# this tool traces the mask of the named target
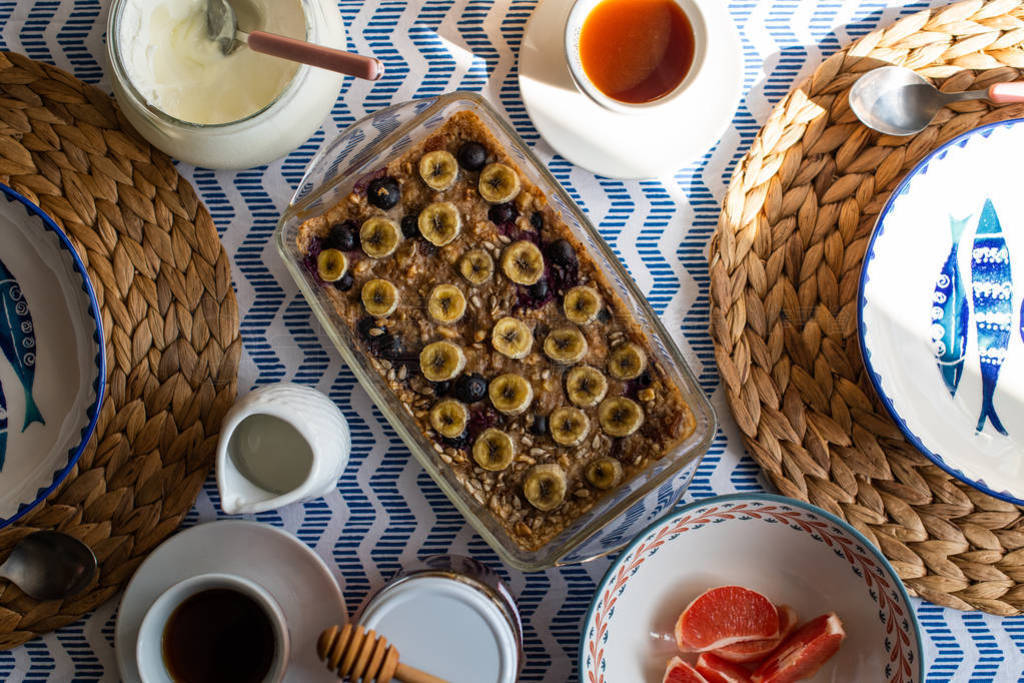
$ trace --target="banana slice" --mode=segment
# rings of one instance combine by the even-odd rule
[[[590,286],[577,286],[569,290],[564,297],[563,304],[564,313],[569,320],[578,324],[585,325],[594,321],[602,309],[603,302],[598,292]]]
[[[484,168],[480,174],[478,188],[481,197],[489,203],[498,204],[510,202],[519,194],[521,186],[519,177],[511,167],[500,163],[492,163]]]
[[[581,360],[588,353],[588,343],[582,332],[574,326],[553,329],[545,339],[543,347],[546,355],[555,362],[563,364],[573,364]]]
[[[531,242],[525,241],[518,241],[509,245],[502,254],[502,270],[511,281],[523,285],[532,285],[536,283],[544,276],[544,261],[543,256],[539,248]]]
[[[325,282],[335,282],[339,280],[346,274],[348,266],[347,258],[344,253],[336,249],[325,249],[317,256],[317,265],[319,277]]]
[[[524,358],[532,351],[533,335],[527,325],[518,319],[511,317],[506,317],[497,321],[492,330],[492,344],[495,350],[507,357],[516,360]]]
[[[445,341],[440,341],[429,344],[421,351],[419,359],[421,371],[425,378],[432,382],[440,382],[450,380],[460,374],[465,367],[467,361],[463,350],[456,344]]]
[[[615,437],[625,437],[637,431],[644,422],[644,413],[640,405],[628,398],[622,397],[614,397],[603,400],[598,409],[598,419],[603,430],[608,434]]]
[[[455,182],[458,176],[458,165],[454,155],[444,150],[438,150],[424,155],[419,162],[419,172],[421,177],[430,188],[436,191],[443,191],[449,189]]]
[[[430,412],[430,422],[435,431],[444,437],[452,439],[456,438],[464,433],[469,421],[469,411],[465,404],[453,399],[445,399],[434,405]]]
[[[568,372],[566,382],[566,393],[572,403],[580,407],[591,407],[597,405],[605,398],[608,388],[608,382],[604,375],[597,369],[589,365],[581,365],[573,368]]]
[[[621,480],[623,472],[621,464],[616,459],[606,456],[602,456],[597,458],[588,465],[585,470],[585,476],[589,483],[595,487],[602,490],[607,490],[612,488],[618,484]]]
[[[582,410],[568,406],[563,406],[553,411],[549,418],[549,427],[552,438],[558,444],[569,447],[577,446],[585,440],[590,431],[590,419]]]
[[[495,428],[488,428],[482,432],[473,445],[472,454],[476,463],[485,470],[495,472],[505,470],[511,463],[515,454],[515,448],[513,440],[507,433]]]
[[[397,248],[401,240],[401,232],[398,225],[393,221],[384,217],[371,217],[364,222],[360,229],[360,239],[363,251],[372,258],[378,259],[390,256]]]
[[[493,259],[485,250],[479,249],[468,251],[459,261],[459,271],[463,277],[473,285],[481,285],[490,280],[494,273],[495,267]]]
[[[427,309],[430,316],[436,321],[443,324],[453,324],[462,319],[466,311],[467,305],[466,297],[458,287],[450,284],[443,284],[434,287],[428,298]]]
[[[367,312],[374,317],[387,317],[395,311],[399,302],[399,293],[396,287],[389,281],[380,278],[370,280],[364,284],[361,290],[361,299]]]
[[[611,376],[620,380],[630,380],[639,377],[645,370],[647,366],[647,358],[642,348],[634,343],[628,342],[613,349],[609,356],[608,363],[608,371]]]
[[[541,464],[533,467],[527,471],[523,487],[523,493],[528,502],[540,511],[550,511],[561,505],[564,500],[567,488],[566,475],[563,469],[556,464]]]
[[[418,219],[418,227],[423,237],[433,244],[440,247],[449,244],[459,236],[461,229],[461,217],[455,205],[449,202],[437,202],[429,205],[420,212]]]
[[[499,411],[510,416],[518,416],[527,410],[532,402],[534,395],[534,391],[530,382],[522,376],[510,373],[500,375],[492,380],[488,388],[489,397],[493,406]]]

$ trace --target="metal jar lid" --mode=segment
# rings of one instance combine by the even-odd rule
[[[359,623],[378,632],[398,648],[403,662],[454,683],[515,683],[523,662],[522,627],[518,609],[511,595],[495,572],[476,561],[462,556],[433,556],[404,569],[388,584],[369,598],[360,616]]]

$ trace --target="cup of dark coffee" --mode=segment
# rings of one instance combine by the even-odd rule
[[[136,646],[136,658],[143,683],[278,683],[282,680],[289,657],[290,645],[287,627],[282,610],[272,596],[258,584],[238,576],[223,574],[204,574],[179,582],[163,593],[148,610],[141,626]]]

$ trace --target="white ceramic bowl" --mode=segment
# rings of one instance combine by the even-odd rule
[[[580,89],[598,104],[614,112],[630,114],[641,114],[648,113],[673,101],[686,91],[695,81],[704,64],[708,41],[706,21],[700,7],[698,0],[674,0],[686,15],[693,31],[694,47],[693,59],[689,70],[681,82],[673,90],[661,97],[649,102],[639,103],[630,103],[617,100],[606,95],[591,82],[583,67],[579,47],[581,33],[585,20],[591,12],[602,0],[576,0],[567,17],[564,36],[565,44],[565,56],[572,79]]]
[[[775,602],[795,608],[802,623],[832,610],[843,620],[847,636],[838,653],[824,665],[812,681],[868,681],[882,683],[922,683],[924,676],[919,629],[905,589],[887,560],[855,529],[827,512],[806,503],[769,494],[754,493],[711,498],[684,506],[642,532],[610,568],[598,586],[582,632],[579,667],[581,683],[660,683],[668,659],[677,654],[672,637],[675,620],[690,601],[709,588],[724,585],[742,585],[761,592]]]
[[[167,670],[163,657],[162,639],[167,621],[179,605],[190,597],[203,591],[218,588],[234,590],[251,598],[262,608],[271,623],[277,645],[271,667],[263,683],[278,683],[283,678],[290,655],[289,633],[283,612],[269,592],[251,580],[230,574],[210,573],[189,578],[170,587],[150,606],[141,625],[136,643],[136,657],[142,683],[175,683]]]
[[[936,464],[963,481],[993,495],[1019,504],[1024,503],[1024,341],[1020,319],[1024,297],[1024,199],[1015,162],[1024,152],[1024,120],[1012,120],[981,127],[954,138],[925,158],[908,174],[882,210],[866,254],[861,281],[859,314],[862,355],[878,395],[909,441]]]

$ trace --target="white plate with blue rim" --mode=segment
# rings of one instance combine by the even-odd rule
[[[907,439],[936,464],[960,480],[1004,500],[1024,504],[1024,216],[1024,196],[1019,173],[1019,160],[1024,154],[1024,119],[994,123],[967,132],[945,143],[918,164],[895,191],[881,213],[865,257],[859,302],[859,318],[862,355],[877,393]]]
[[[0,184],[0,528],[13,523],[46,498],[61,483],[78,460],[94,430],[104,392],[106,371],[100,309],[85,267],[62,230],[41,209],[11,189]]]

